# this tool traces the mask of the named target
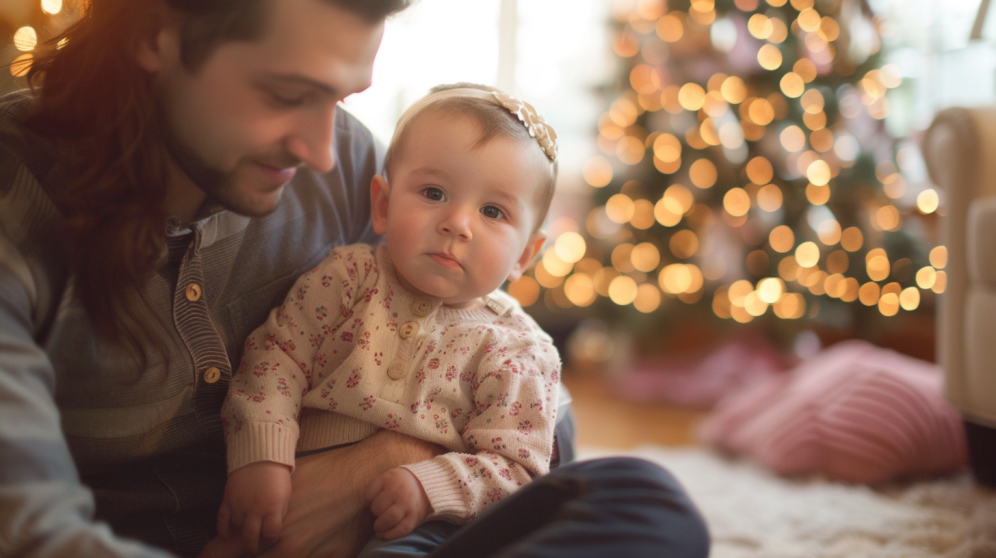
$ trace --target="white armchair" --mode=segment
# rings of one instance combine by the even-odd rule
[[[940,300],[937,333],[939,363],[945,371],[945,387],[947,398],[961,413],[965,423],[973,471],[980,482],[996,487],[996,107],[975,108],[953,108],[940,112],[926,133],[923,150],[931,178],[945,193],[946,216],[941,219],[941,243],[948,248],[947,288]]]

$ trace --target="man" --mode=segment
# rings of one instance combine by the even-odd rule
[[[343,97],[368,87],[386,16],[407,6],[404,0],[90,0],[62,47],[37,58],[31,76],[36,92],[13,94],[0,103],[0,556],[195,556],[212,537],[225,472],[219,408],[246,337],[285,295],[295,278],[322,258],[332,245],[376,240],[370,228],[367,188],[383,159],[367,129],[335,106]],[[633,459],[565,466],[497,506],[441,546],[433,556],[537,555],[582,555],[570,543],[594,553],[705,556],[707,541],[703,524],[680,489],[663,471]],[[360,492],[369,479],[396,465],[423,460],[438,449],[385,431],[355,445],[301,458],[294,474],[295,489],[280,540],[265,556],[349,556],[369,537],[372,522]],[[430,540],[414,553],[431,551],[441,540]],[[228,551],[216,541],[206,553]]]

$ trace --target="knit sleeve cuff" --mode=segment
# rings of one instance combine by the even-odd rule
[[[470,510],[458,478],[444,460],[437,458],[417,463],[401,466],[414,474],[421,484],[433,508],[433,513],[428,516],[426,520],[442,520],[460,525],[466,523],[470,517]]]
[[[238,432],[230,433],[227,440],[227,457],[229,473],[239,468],[254,462],[263,461],[272,461],[290,466],[293,471],[295,460],[295,452],[298,436],[296,425],[292,427],[286,425],[269,422],[245,422]]]

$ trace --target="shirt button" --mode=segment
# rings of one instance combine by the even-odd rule
[[[413,321],[409,321],[401,325],[399,329],[399,336],[403,339],[408,339],[416,335],[419,329],[418,323]]]
[[[413,313],[420,317],[424,317],[430,314],[432,310],[432,302],[428,299],[420,297],[414,300],[411,306]]]
[[[398,380],[402,378],[406,375],[407,369],[407,365],[404,361],[398,360],[394,360],[389,366],[387,372],[388,376],[393,380]]]
[[[216,367],[209,367],[204,373],[203,377],[205,382],[209,384],[213,384],[217,382],[221,377],[221,371]]]
[[[195,302],[199,300],[202,294],[201,286],[195,283],[190,283],[192,284],[188,284],[185,290],[185,295],[188,301]]]

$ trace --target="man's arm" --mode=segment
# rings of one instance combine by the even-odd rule
[[[402,465],[423,461],[446,452],[442,447],[390,431],[383,430],[356,444],[342,448],[299,458],[292,478],[293,486],[291,501],[279,542],[260,556],[267,558],[292,558],[313,557],[332,558],[356,556],[373,534],[373,517],[364,499],[364,490],[373,479],[390,469]]]
[[[23,258],[0,230],[0,556],[45,557],[167,557],[168,553],[116,537],[108,526],[94,521],[94,498],[90,490],[81,484],[60,425],[59,411],[54,400],[55,374],[46,354],[33,338],[32,314],[34,290],[31,273]]]

